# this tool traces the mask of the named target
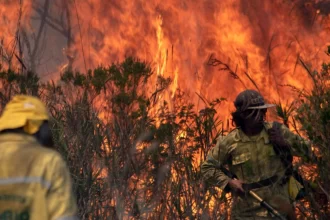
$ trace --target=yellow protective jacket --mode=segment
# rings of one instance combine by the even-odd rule
[[[10,219],[25,220],[30,219],[34,220],[77,219],[75,216],[77,211],[75,200],[72,191],[70,175],[67,167],[60,154],[53,150],[41,146],[33,136],[25,134],[9,133],[0,134],[0,219]]]

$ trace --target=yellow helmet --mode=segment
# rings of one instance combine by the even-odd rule
[[[11,101],[7,103],[0,118],[0,131],[11,129],[23,128],[25,132],[29,134],[33,134],[37,132],[42,124],[44,120],[49,120],[49,116],[46,107],[41,100],[36,97],[31,96],[27,95],[15,95]]]

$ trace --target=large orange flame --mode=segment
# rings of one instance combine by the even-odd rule
[[[330,2],[323,0],[274,0],[270,1],[260,0],[224,0],[220,1],[208,0],[193,1],[181,0],[169,0],[165,1],[155,0],[144,1],[130,0],[83,0],[26,0],[16,1],[0,0],[0,65],[23,67],[20,57],[27,68],[36,69],[45,78],[58,79],[61,71],[71,68],[83,71],[122,60],[127,56],[132,55],[152,63],[156,76],[171,77],[173,82],[168,92],[161,98],[167,100],[170,105],[175,96],[175,91],[179,88],[185,92],[198,109],[204,107],[204,102],[200,101],[200,96],[210,100],[221,97],[227,98],[228,102],[223,104],[219,113],[221,118],[225,119],[233,109],[232,103],[237,93],[246,88],[258,89],[269,101],[280,100],[285,103],[294,101],[295,97],[290,87],[282,86],[288,84],[301,89],[309,89],[311,85],[306,68],[318,68],[322,62],[327,60],[324,50],[329,43],[329,26]],[[105,121],[108,115],[101,113],[101,118]],[[185,137],[186,133],[181,133],[177,138]],[[174,182],[178,177],[172,172]],[[107,176],[105,169],[100,176]],[[36,51],[38,57],[30,55]],[[194,165],[199,166],[199,161]],[[157,83],[155,78],[152,82]]]
[[[327,18],[321,15],[317,7],[317,1],[233,1],[201,1],[197,2],[181,1],[150,1],[143,3],[135,1],[115,1],[111,3],[105,3],[99,0],[91,0],[82,2],[76,2],[77,12],[77,17],[80,21],[80,31],[83,38],[77,33],[75,37],[75,46],[79,51],[82,43],[89,52],[87,65],[89,68],[106,63],[110,60],[119,60],[128,55],[134,55],[152,62],[158,75],[169,76],[174,79],[171,94],[178,86],[188,93],[195,104],[201,104],[198,96],[194,93],[200,93],[209,100],[221,96],[226,97],[231,101],[239,91],[245,88],[260,89],[268,99],[273,100],[294,101],[290,88],[286,88],[280,85],[290,84],[299,88],[308,88],[309,82],[307,72],[302,66],[300,60],[311,63],[316,69],[325,58],[324,51],[328,42],[326,37],[328,32],[326,28],[328,24]],[[210,57],[215,58],[225,64],[226,68],[222,65],[216,67],[208,65]],[[221,116],[227,116],[232,107],[230,101],[224,108]],[[80,52],[76,67],[83,67],[83,58]],[[165,99],[171,99],[174,95],[169,95]],[[76,14],[75,10],[71,10],[71,14]],[[78,20],[72,23],[77,24]]]
[[[82,71],[122,59],[126,56],[133,55],[151,62],[157,74],[172,78],[174,82],[166,98],[169,102],[173,97],[176,89],[180,88],[187,93],[198,108],[203,107],[196,92],[210,100],[221,96],[228,98],[229,102],[223,106],[221,116],[226,117],[232,108],[231,100],[244,88],[258,89],[270,100],[294,101],[291,89],[281,85],[289,84],[301,88],[308,88],[310,84],[306,71],[301,63],[302,60],[316,68],[326,59],[323,52],[328,44],[329,21],[328,17],[329,5],[326,1],[311,0],[237,1],[226,0],[222,1],[161,1],[157,0],[141,2],[137,1],[104,1],[100,0],[72,1],[54,0],[49,2],[48,13],[44,13],[46,0],[32,1],[22,1],[21,14],[19,1],[2,1],[0,9],[1,17],[0,35],[2,52],[10,53],[12,44],[15,38],[19,17],[23,20],[25,28],[33,38],[38,32],[42,15],[46,15],[45,36],[42,52],[47,55],[39,67],[42,76],[46,70],[56,78],[60,69],[69,65]],[[30,61],[25,48],[25,63]],[[210,64],[221,64],[214,67]],[[46,68],[47,62],[51,63]]]

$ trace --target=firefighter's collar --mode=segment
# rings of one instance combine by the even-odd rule
[[[237,135],[237,139],[238,139],[243,142],[252,142],[257,141],[261,139],[264,139],[264,143],[266,144],[270,143],[268,134],[265,128],[258,134],[253,136],[249,136],[245,134],[242,130],[243,129],[238,129]]]
[[[1,143],[10,142],[16,142],[33,143],[38,143],[37,139],[32,135],[27,134],[23,133],[5,132],[7,133],[0,133],[0,145]]]

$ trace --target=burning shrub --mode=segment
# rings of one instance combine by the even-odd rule
[[[224,132],[224,123],[217,115],[217,107],[226,100],[221,98],[211,101],[201,97],[206,107],[197,112],[194,109],[194,105],[190,103],[184,93],[178,90],[173,97],[173,103],[168,103],[163,98],[172,80],[155,75],[148,63],[130,57],[119,63],[115,63],[108,67],[99,67],[85,74],[71,71],[64,73],[57,84],[52,81],[42,84],[37,76],[30,73],[18,74],[12,71],[4,71],[0,72],[1,86],[1,107],[16,93],[28,93],[38,95],[46,101],[52,116],[52,129],[57,148],[67,160],[72,176],[81,219],[108,218],[112,219],[133,218],[160,218],[164,216],[175,219],[215,218],[228,216],[227,210],[231,201],[229,196],[212,187],[205,187],[200,174],[200,162],[204,160],[208,151],[215,143],[216,138]],[[310,139],[323,155],[316,162],[320,171],[318,182],[324,191],[330,190],[325,183],[329,181],[327,173],[329,166],[329,129],[330,109],[328,102],[330,95],[328,84],[330,65],[324,64],[322,71],[310,73],[316,85],[311,93],[301,92],[301,101],[296,118]],[[289,111],[282,111],[282,115],[287,123],[292,111],[291,106]],[[152,89],[146,85],[156,85]]]
[[[330,148],[329,150],[330,142],[330,104],[329,106],[330,98],[330,63],[323,63],[322,67],[320,71],[310,71],[307,67],[306,69],[313,82],[313,88],[310,92],[300,91],[299,107],[297,109],[295,120],[301,125],[301,129],[313,144],[314,150],[316,157],[315,162],[317,166],[317,172],[318,174],[315,180],[313,180],[316,190],[311,198],[314,202],[314,210],[326,219],[330,216],[328,202],[330,199],[329,195],[330,189],[329,181],[330,181],[329,171],[330,167]],[[324,196],[319,197],[320,194]]]
[[[300,172],[304,179],[305,191],[307,192],[306,197],[298,202],[297,206],[299,210],[299,215],[312,217],[314,214],[313,220],[318,216],[322,219],[328,219],[329,215],[329,195],[330,189],[329,185],[330,177],[328,173],[330,166],[329,160],[330,158],[329,146],[330,142],[330,107],[329,103],[330,97],[330,63],[323,63],[320,71],[311,71],[308,66],[300,58],[300,62],[307,72],[313,83],[313,87],[311,91],[302,90],[290,85],[298,95],[298,99],[290,104],[286,103],[286,107],[279,103],[277,105],[276,112],[286,126],[291,127],[299,134],[311,141],[314,158],[312,161],[302,160],[295,160],[295,166]],[[330,46],[327,53],[329,56]],[[306,203],[309,208],[305,209]]]

